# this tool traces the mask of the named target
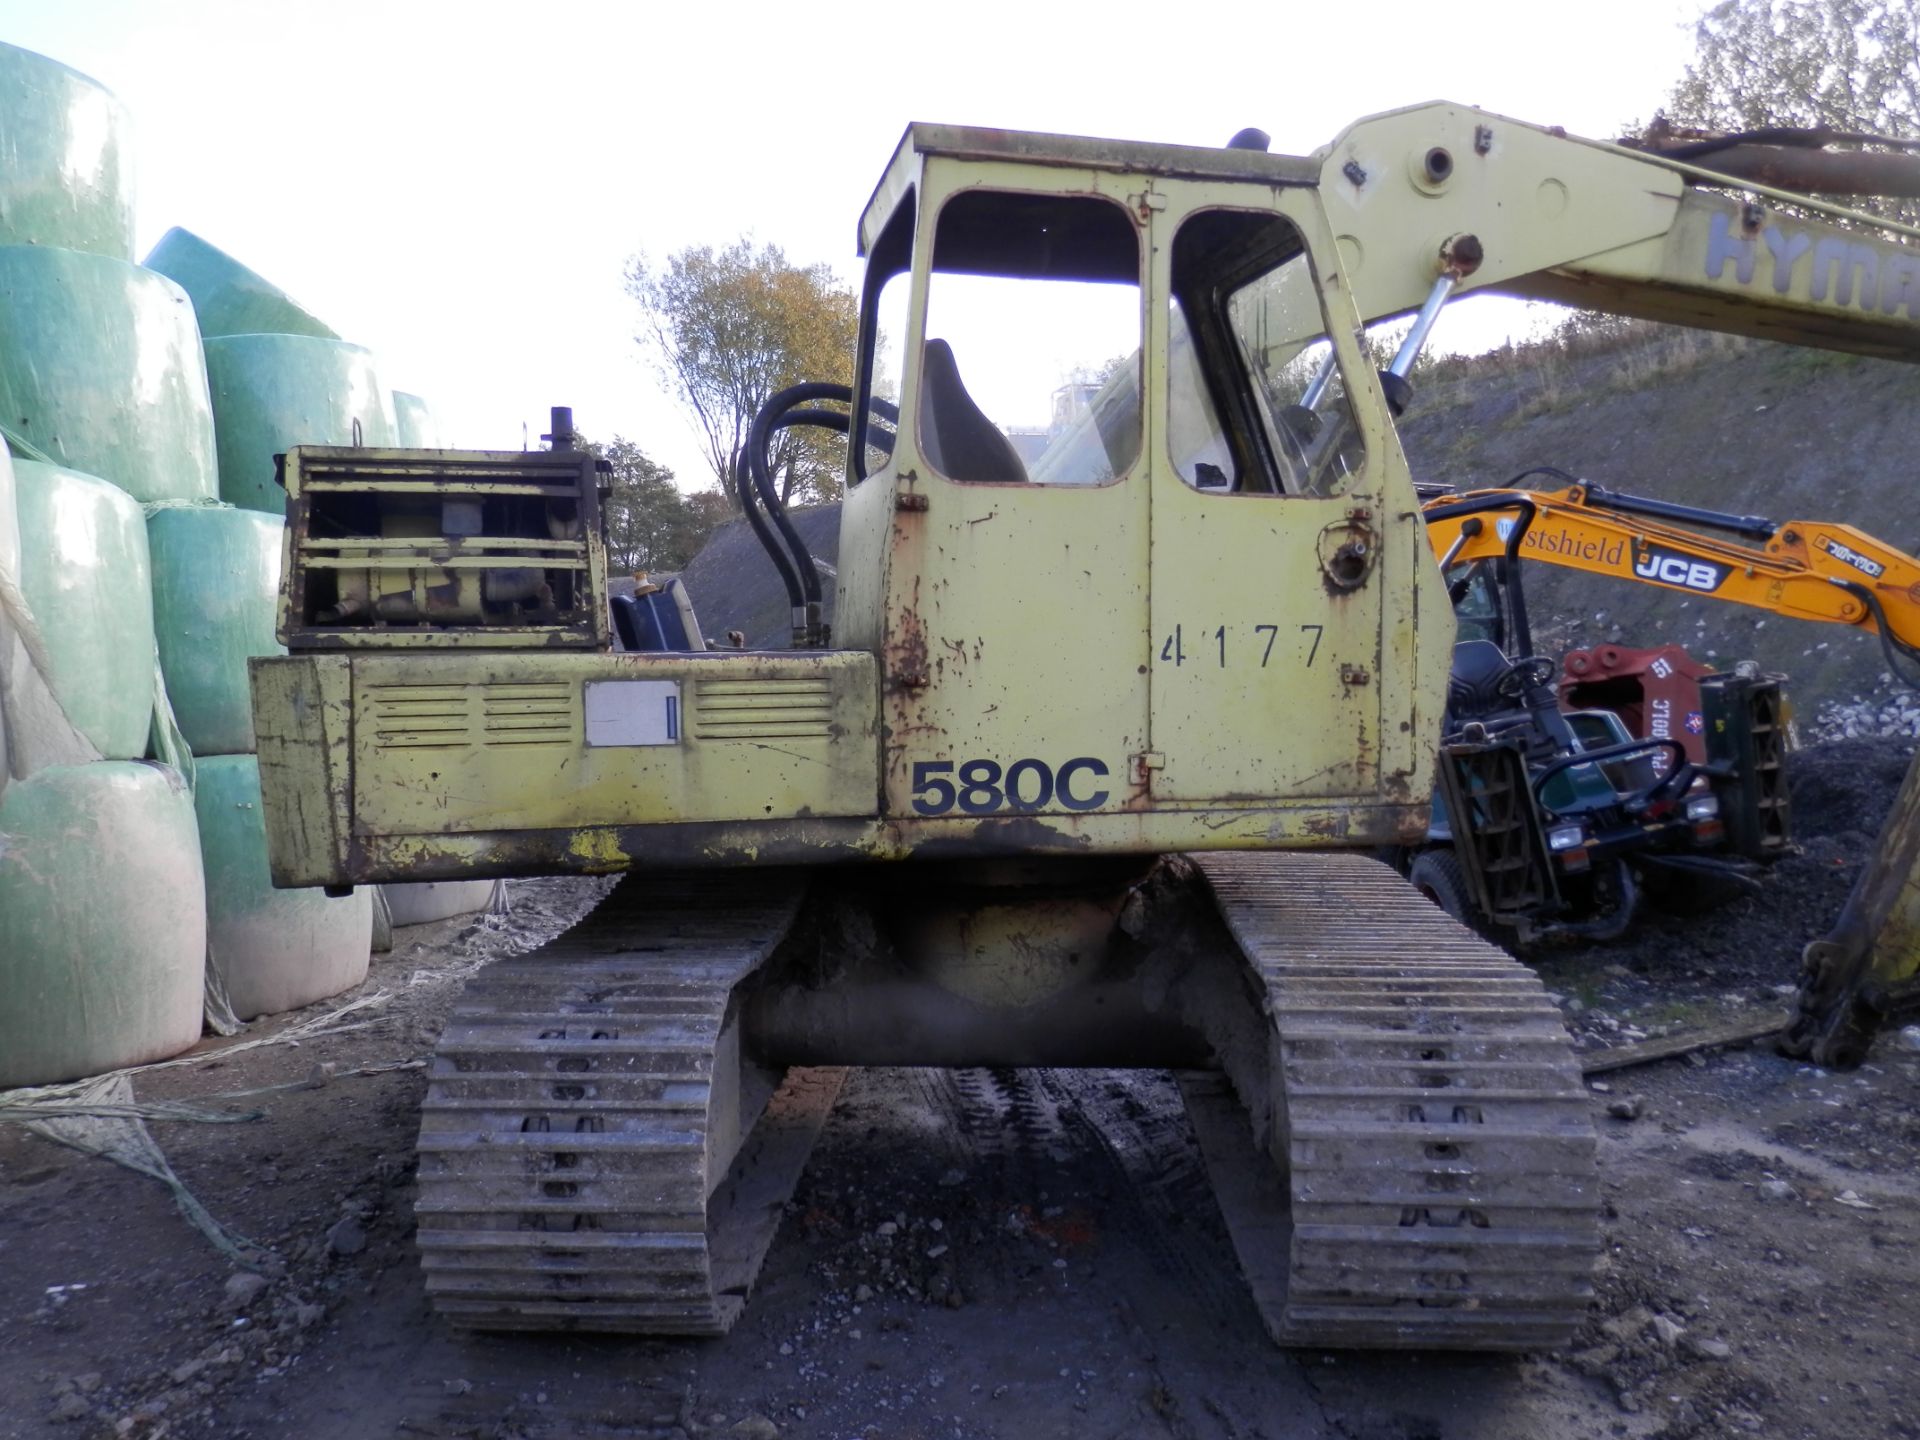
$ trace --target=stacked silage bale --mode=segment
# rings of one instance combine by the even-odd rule
[[[133,265],[125,113],[109,93],[85,77],[29,51],[0,46],[0,417],[14,455],[0,497],[0,736],[0,1086],[51,1082],[176,1053],[201,1034],[205,913],[192,797],[178,769],[144,762],[155,710],[154,645],[143,501],[213,495],[213,445],[204,374],[190,311],[176,286]]]
[[[282,527],[277,516],[220,502],[218,453],[231,447],[237,483],[252,497],[287,442],[345,439],[310,403],[292,406],[281,429],[314,429],[286,440],[239,401],[218,428],[195,299],[157,268],[133,265],[126,113],[99,84],[31,51],[0,45],[0,433],[0,786],[0,1087],[56,1081],[173,1054],[199,1038],[203,1007],[223,991],[243,1017],[301,1005],[356,984],[366,973],[372,897],[273,891],[269,881],[245,670],[249,655],[272,653]],[[227,319],[294,329],[325,346],[331,334],[262,281],[237,292],[228,273]],[[237,266],[175,231],[175,268]],[[391,411],[383,392],[366,379],[376,418]],[[348,346],[347,369],[370,371],[364,352]]]

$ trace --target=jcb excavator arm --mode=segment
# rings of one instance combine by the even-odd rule
[[[1851,526],[1822,521],[1770,521],[1626,495],[1578,480],[1554,491],[1480,490],[1429,501],[1428,535],[1434,554],[1444,567],[1504,555],[1509,524],[1502,524],[1497,502],[1504,496],[1532,509],[1519,552],[1527,559],[1749,606],[1791,618],[1856,626],[1883,636],[1897,673],[1913,674],[1920,657],[1920,560]],[[1489,509],[1474,515],[1457,514],[1461,500],[1484,502]],[[1571,481],[1563,471],[1545,472]]]
[[[1738,176],[1715,170],[1713,153],[1694,159],[1636,151],[1441,102],[1359,120],[1320,153],[1323,196],[1363,324],[1419,310],[1422,333],[1446,295],[1482,291],[1558,301],[1621,315],[1910,362],[1920,361],[1920,231],[1757,182],[1769,170],[1750,155],[1732,158]],[[1542,513],[1528,552],[1545,559],[1879,631],[1893,649],[1920,642],[1920,600],[1912,559],[1844,526],[1796,522],[1776,527],[1757,549],[1692,534],[1675,548],[1686,568],[1660,563],[1641,515],[1629,524],[1595,513],[1591,487],[1578,497],[1562,493],[1558,519]],[[1915,764],[1833,933],[1807,949],[1798,1012],[1784,1048],[1827,1065],[1858,1064],[1877,1025],[1920,977],[1920,764]],[[1800,150],[1793,174],[1828,194],[1903,192],[1883,177],[1913,156],[1882,156],[1871,182],[1851,157]],[[1278,291],[1269,298],[1268,336],[1301,335],[1305,299]],[[1556,534],[1574,549],[1556,554],[1541,549]]]

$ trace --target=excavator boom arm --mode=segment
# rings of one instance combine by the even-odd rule
[[[1413,311],[1427,297],[1450,239],[1476,236],[1483,259],[1455,288],[1558,301],[1622,315],[1907,361],[1920,359],[1920,230],[1716,171],[1704,164],[1588,140],[1462,106],[1434,103],[1361,119],[1320,152],[1322,191],[1362,318],[1368,322]],[[1800,164],[1850,159],[1802,151]]]

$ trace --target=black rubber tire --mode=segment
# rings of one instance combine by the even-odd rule
[[[1493,927],[1475,904],[1460,861],[1451,848],[1432,848],[1416,854],[1408,872],[1409,882],[1440,909],[1484,937],[1493,938]]]

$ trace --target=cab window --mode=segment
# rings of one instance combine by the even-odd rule
[[[1365,468],[1366,452],[1339,363],[1328,339],[1317,285],[1300,232],[1288,220],[1269,214],[1216,210],[1190,215],[1178,230],[1173,247],[1168,366],[1169,440],[1177,473],[1193,487],[1226,494],[1331,495],[1343,492]]]
[[[1141,433],[1139,364],[1141,343],[1140,251],[1137,227],[1124,207],[1098,196],[966,191],[949,199],[939,212],[929,286],[917,422],[919,446],[933,470],[959,483],[1097,486],[1120,478],[1138,457]]]

